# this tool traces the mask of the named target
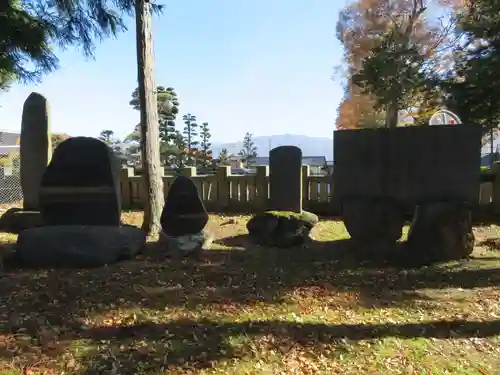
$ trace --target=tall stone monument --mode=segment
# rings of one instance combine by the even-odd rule
[[[283,247],[289,247],[301,245],[307,242],[312,229],[319,220],[316,215],[302,209],[302,152],[300,148],[295,146],[280,146],[270,150],[269,203],[269,210],[255,215],[247,224],[248,232],[257,244],[264,246]]]
[[[40,94],[34,92],[29,95],[24,104],[23,108],[20,141],[20,174],[21,186],[23,194],[23,208],[14,207],[5,212],[0,218],[0,231],[18,233],[26,229],[36,227],[41,225],[41,219],[39,209],[39,190],[42,176],[50,160],[52,152],[51,146],[50,121],[49,106],[45,97]]]
[[[295,146],[280,146],[271,150],[269,154],[270,172],[269,180],[270,188],[270,210],[277,211],[285,211],[298,213],[302,212],[302,152],[300,148]]]
[[[49,105],[46,99],[43,95],[33,92],[28,97],[25,102],[23,107],[20,144],[21,183],[23,194],[23,206],[24,210],[38,210],[39,206],[39,189],[42,176],[50,160],[52,152],[51,141],[49,111]]]

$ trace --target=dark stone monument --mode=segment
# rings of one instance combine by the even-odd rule
[[[120,226],[120,208],[119,164],[112,150],[103,142],[97,139],[88,137],[74,137],[66,140],[57,147],[42,177],[39,195],[39,202],[43,225],[79,225]]]
[[[183,176],[178,176],[174,181],[169,189],[161,217],[161,223],[163,232],[169,236],[176,237],[198,233],[203,230],[208,221],[208,214],[200,198],[196,187],[194,183],[190,178]]]
[[[406,211],[418,204],[408,241],[409,250],[401,256],[410,261],[413,256],[436,260],[455,259],[467,256],[472,251],[470,217],[470,207],[476,203],[479,195],[479,176],[481,140],[481,128],[473,124],[452,125],[426,126],[347,130],[336,130],[334,137],[334,150],[335,170],[333,174],[334,196],[332,200],[341,207],[344,223],[354,243],[363,244],[366,249],[383,249],[392,243],[394,248],[401,235]]]
[[[28,97],[25,102],[23,107],[20,140],[20,179],[22,190],[23,209],[16,208],[12,208],[5,212],[0,218],[0,230],[3,231],[17,234],[26,229],[35,227],[41,225],[41,218],[39,210],[38,194],[41,178],[47,165],[52,153],[50,126],[50,116],[49,105],[45,97],[40,94],[33,92]]]
[[[23,193],[23,209],[26,211],[34,211],[38,210],[38,191],[43,173],[48,164],[52,154],[51,142],[49,105],[45,97],[40,94],[34,92],[29,95],[24,104],[23,109],[20,139],[20,148],[21,182]]]
[[[97,267],[113,263],[125,258],[130,258],[143,250],[147,235],[142,229],[132,226],[120,225],[120,199],[118,173],[119,164],[112,150],[100,140],[86,137],[75,137],[62,142],[57,148],[42,177],[39,198],[42,226],[23,230],[19,235],[17,241],[17,256],[23,263],[38,267]]]
[[[247,229],[254,242],[262,246],[281,247],[285,248],[301,245],[308,241],[311,230],[318,221],[318,216],[302,210],[302,150],[295,146],[280,146],[270,151],[270,174],[269,179],[270,191],[269,210],[254,215],[247,224]]]
[[[161,247],[172,253],[190,253],[197,252],[209,246],[213,239],[211,235],[204,230],[209,218],[204,205],[200,198],[196,187],[194,183],[190,178],[183,176],[178,176],[172,184],[168,192],[162,213],[161,218],[162,231],[160,235],[160,241]]]
[[[275,211],[285,211],[298,213],[302,213],[302,153],[301,149],[295,146],[280,146],[271,150],[269,154],[270,164],[270,174],[269,178],[270,188],[270,210]]]

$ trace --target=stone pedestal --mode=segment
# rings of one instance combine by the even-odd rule
[[[310,232],[319,220],[317,215],[306,211],[299,213],[280,211],[267,211],[267,212],[256,214],[247,224],[248,231],[253,240],[259,245],[284,248],[296,246],[304,244],[309,238]]]
[[[162,231],[158,243],[158,251],[167,255],[176,256],[186,256],[199,254],[203,250],[209,249],[214,239],[213,235],[206,231],[202,231],[196,234],[186,235],[175,237],[169,236]]]
[[[361,243],[385,243],[389,245],[395,244],[401,237],[404,224],[404,215],[396,203],[388,200],[354,200],[342,202],[342,215],[344,224],[352,239]]]
[[[408,236],[407,247],[407,251],[410,252],[409,256],[426,261],[443,261],[456,260],[466,258],[471,254],[474,248],[474,235],[472,229],[471,209],[467,204],[458,202],[434,202],[421,205],[416,208],[414,216]]]
[[[122,259],[129,259],[143,250],[146,239],[146,233],[139,228],[131,226],[124,226],[120,227],[106,226],[64,225],[66,226],[50,226],[28,229],[21,232],[18,237],[17,244],[17,257],[24,264],[36,267],[73,267],[77,268],[92,267],[98,267],[114,263]]]

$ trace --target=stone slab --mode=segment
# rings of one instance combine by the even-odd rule
[[[28,229],[21,232],[18,237],[17,244],[17,257],[24,264],[37,267],[73,267],[77,268],[98,267],[114,263],[122,259],[130,258],[143,251],[146,240],[146,234],[142,229],[131,226],[116,227],[112,226],[81,226],[66,225],[62,226],[50,226]]]

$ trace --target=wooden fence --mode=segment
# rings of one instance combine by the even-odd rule
[[[255,212],[267,208],[269,196],[269,168],[265,166],[257,166],[255,175],[231,175],[229,167],[217,167],[215,175],[197,175],[195,167],[188,167],[181,170],[181,175],[189,177],[193,180],[208,211],[215,212]],[[338,209],[331,200],[333,191],[332,176],[310,176],[309,166],[303,166],[303,209],[322,215],[338,215]],[[125,168],[121,170],[120,180],[122,199],[122,208],[127,209],[138,209],[143,207],[143,197],[145,193],[142,188],[142,176],[135,176],[132,168]],[[493,174],[498,177],[492,182],[482,183],[478,200],[480,211],[500,214],[500,164],[493,169]],[[163,180],[165,197],[175,176],[164,176]]]

